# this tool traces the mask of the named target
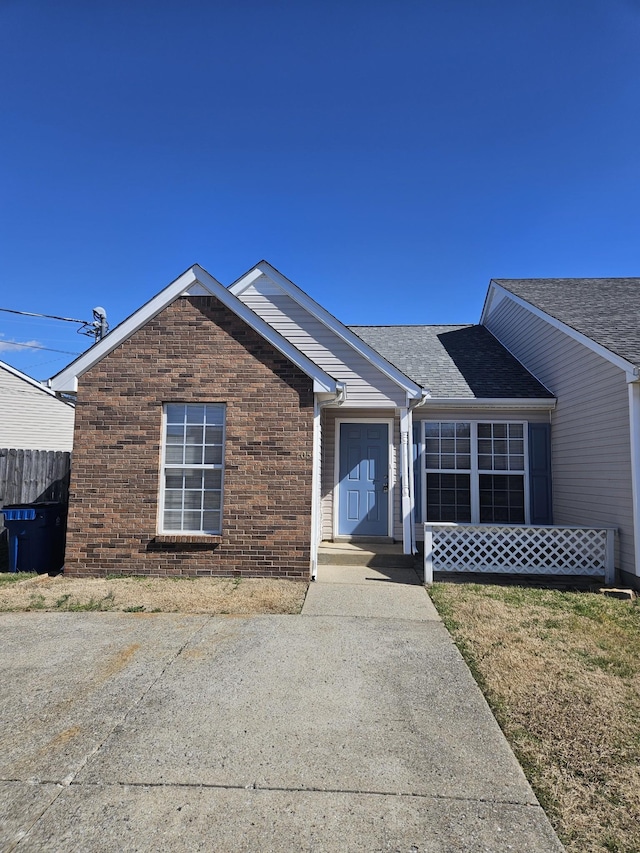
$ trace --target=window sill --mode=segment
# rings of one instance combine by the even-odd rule
[[[154,541],[157,543],[200,544],[205,544],[216,545],[222,542],[222,535],[192,534],[159,534],[154,537]]]

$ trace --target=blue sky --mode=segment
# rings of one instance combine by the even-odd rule
[[[346,323],[363,324],[477,322],[490,277],[640,276],[640,0],[321,0],[199,0],[169,1],[1,0],[0,11],[1,132],[0,137],[0,307],[89,319],[94,305],[103,305],[113,326],[196,261],[226,285],[264,257]],[[40,379],[53,375],[91,342],[70,324],[21,318],[0,311],[0,358]]]

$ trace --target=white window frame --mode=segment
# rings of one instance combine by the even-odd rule
[[[471,503],[471,524],[480,524],[480,507],[479,480],[480,474],[503,475],[522,475],[524,492],[524,525],[530,525],[529,464],[528,431],[528,421],[509,419],[496,419],[476,418],[443,417],[421,420],[420,439],[421,473],[422,494],[421,505],[422,523],[427,522],[427,476],[425,424],[458,423],[470,424],[470,469],[439,469],[439,473],[460,474],[470,474]],[[478,424],[514,424],[521,425],[523,430],[524,462],[524,471],[478,469]],[[435,473],[432,469],[429,473]]]
[[[162,404],[162,422],[160,467],[157,530],[160,535],[181,536],[187,537],[192,536],[218,536],[222,535],[224,516],[225,459],[226,437],[226,420],[227,408],[225,403],[193,401],[188,402],[180,401],[168,401]],[[221,470],[220,501],[220,529],[215,531],[205,530],[187,530],[165,529],[164,525],[165,503],[165,478],[166,471],[171,468],[179,469],[190,468],[205,470]],[[208,405],[221,407],[223,413],[222,424],[222,463],[186,463],[182,464],[166,462],[166,447],[167,409],[169,405],[198,406]]]

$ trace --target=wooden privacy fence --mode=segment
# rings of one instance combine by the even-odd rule
[[[614,557],[615,529],[568,526],[510,526],[443,523],[432,523],[424,526],[424,583],[432,583],[434,571],[456,572],[585,576],[604,577],[607,584],[613,583],[615,578]]]
[[[0,449],[0,508],[6,505],[18,503],[29,503],[45,501],[59,501],[67,505],[68,497],[71,456],[70,452],[12,449]],[[0,514],[0,529],[2,529],[4,516]]]

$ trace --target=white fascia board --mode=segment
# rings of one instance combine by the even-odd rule
[[[46,394],[64,405],[74,408],[72,404],[66,401],[59,399],[54,392],[41,382],[31,377],[14,367],[0,360],[0,368],[5,370],[14,376]]]
[[[424,389],[383,358],[380,354],[347,328],[336,318],[266,261],[260,261],[255,268],[243,276],[230,286],[229,290],[238,296],[263,274],[273,281],[289,296],[389,378],[403,389],[411,399],[421,398]]]
[[[263,275],[262,271],[256,267],[244,275],[229,286],[228,290],[238,297],[259,278]]]
[[[507,290],[492,280],[487,295],[480,320],[480,324],[483,325],[491,312],[492,305],[496,296],[510,299],[517,305],[524,308],[534,315],[538,317],[624,371],[627,375],[627,382],[637,381],[640,374],[638,367],[565,323],[536,307],[529,302]]]
[[[53,391],[68,392],[77,392],[77,379],[180,296],[197,295],[211,295],[216,297],[297,366],[314,381],[314,390],[335,391],[335,381],[247,307],[199,265],[194,265],[115,328],[106,336],[49,381],[49,386]]]
[[[117,347],[179,296],[192,284],[197,280],[193,266],[185,272],[150,300],[138,309],[77,359],[49,380],[49,386],[53,391],[73,393],[77,393],[77,381],[80,376]],[[224,290],[223,285],[218,286]]]
[[[201,267],[197,264],[192,268],[196,273],[198,282],[210,289],[211,293],[252,328],[314,381],[314,392],[325,392],[336,393],[336,380],[324,371],[239,299],[231,290],[223,286]]]
[[[430,397],[414,412],[425,411],[429,409],[445,409],[449,408],[460,409],[466,408],[481,409],[514,409],[523,410],[528,409],[550,411],[556,408],[556,398],[438,398]]]

